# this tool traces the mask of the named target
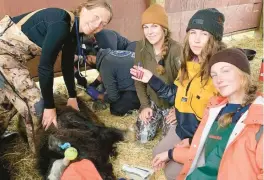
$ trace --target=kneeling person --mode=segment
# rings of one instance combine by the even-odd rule
[[[124,115],[130,111],[130,110],[139,109],[140,105],[139,99],[138,99],[134,84],[134,80],[131,77],[130,72],[130,68],[133,66],[134,62],[135,53],[130,51],[125,51],[105,49],[100,49],[96,56],[91,55],[87,56],[87,62],[89,66],[94,66],[98,70],[100,75],[102,79],[102,82],[106,90],[105,94],[98,92],[93,86],[88,86],[87,92],[92,98],[96,100],[98,99],[102,101],[106,102],[110,104],[110,110],[111,114],[120,116]]]

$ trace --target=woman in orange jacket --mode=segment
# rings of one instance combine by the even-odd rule
[[[264,99],[256,94],[257,89],[250,77],[250,70],[249,63],[242,49],[229,48],[217,53],[210,59],[210,74],[213,80],[213,84],[222,96],[212,98],[205,112],[202,120],[196,132],[190,146],[187,138],[173,148],[171,157],[174,161],[185,164],[176,179],[179,180],[209,180],[213,179],[224,180],[233,180],[237,179],[242,180],[258,180],[263,179],[263,109]],[[155,159],[157,164],[165,160]]]

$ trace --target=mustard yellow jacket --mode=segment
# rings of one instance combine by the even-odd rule
[[[178,77],[175,81],[173,85],[169,85],[164,83],[158,77],[154,76],[150,79],[149,84],[158,94],[160,98],[161,97],[168,100],[172,104],[174,101],[176,112],[176,116],[177,122],[176,133],[181,139],[188,138],[192,138],[203,116],[204,111],[208,103],[210,98],[217,94],[217,92],[213,85],[211,77],[206,83],[204,80],[201,80],[201,76],[199,76],[200,68],[201,68],[199,63],[188,61],[187,64],[188,79],[185,80],[180,84],[179,79],[181,72],[179,72]]]

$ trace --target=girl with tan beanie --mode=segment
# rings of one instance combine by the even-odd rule
[[[144,35],[143,40],[137,42],[135,53],[135,65],[143,67],[150,71],[165,82],[171,84],[174,80],[177,77],[180,66],[180,62],[181,46],[175,41],[170,38],[170,32],[168,28],[168,18],[164,8],[158,4],[153,4],[143,13],[142,18],[142,27]],[[156,92],[147,84],[137,81],[136,80],[135,85],[138,97],[140,101],[141,105],[139,116],[136,125],[137,135],[137,139],[143,143],[152,139],[153,139],[156,134],[157,129],[162,123],[163,129],[163,133],[165,134],[170,124],[174,124],[175,122],[166,121],[166,117],[169,113],[169,109],[172,105],[167,102],[161,98],[159,98]],[[147,135],[143,141],[142,136],[142,131],[147,131]],[[145,127],[146,121],[148,123]]]
[[[173,148],[176,146],[183,146],[191,144],[193,136],[203,116],[205,110],[210,98],[216,94],[217,92],[213,85],[213,83],[209,73],[209,61],[211,56],[226,47],[221,41],[223,35],[225,18],[223,14],[216,9],[212,8],[197,11],[192,17],[189,22],[186,31],[187,33],[184,40],[183,53],[181,60],[181,66],[178,77],[173,84],[169,85],[163,81],[151,72],[143,68],[134,67],[131,71],[132,78],[139,81],[147,83],[161,97],[165,99],[171,103],[175,103],[175,112],[172,119],[177,119],[177,125],[175,129],[171,129],[168,133],[155,148],[153,154],[155,156],[153,160],[153,167],[157,170],[163,168],[167,179],[172,180],[178,175],[182,167],[180,163],[173,161],[172,156]]]

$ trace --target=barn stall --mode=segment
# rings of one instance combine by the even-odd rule
[[[255,39],[255,31],[259,26],[263,4],[262,0],[223,0],[219,1],[203,0],[158,0],[156,1],[164,6],[168,14],[170,27],[173,39],[182,42],[187,24],[190,17],[199,9],[210,7],[215,7],[224,13],[226,17],[225,32],[226,36],[224,40],[230,47],[235,46],[245,48],[253,49],[257,51],[255,59],[250,62],[254,79],[258,81],[260,64],[263,57],[263,37],[260,41]],[[101,121],[105,123],[108,127],[113,127],[121,129],[130,129],[131,135],[127,141],[119,143],[117,147],[118,154],[117,158],[111,160],[114,166],[114,171],[117,177],[124,177],[125,175],[121,169],[123,164],[136,165],[150,168],[150,164],[152,156],[152,150],[159,140],[160,134],[155,140],[143,145],[134,141],[133,134],[133,125],[136,120],[137,114],[136,110],[132,115],[122,117],[118,117],[110,115],[109,109],[96,112]],[[114,12],[114,18],[107,28],[112,29],[117,31],[131,40],[137,40],[141,38],[142,34],[140,24],[140,18],[141,14],[149,4],[154,2],[139,0],[112,0]],[[13,179],[21,180],[28,179],[41,179],[40,175],[31,168],[35,165],[35,160],[24,142],[19,139],[11,146],[7,153],[0,157],[11,161],[10,167],[12,168]],[[31,0],[18,1],[12,0],[0,0],[0,13],[1,17],[6,14],[13,16],[36,9],[46,7],[58,7],[71,9],[81,2],[81,0],[74,1],[68,0],[64,0],[53,1],[47,0],[38,2]],[[55,79],[55,93],[65,97],[66,90],[61,77]],[[87,106],[92,107],[92,102],[89,96],[82,91],[78,89],[78,96],[87,102]],[[88,71],[88,81],[96,79],[97,71]],[[155,175],[155,179],[161,180],[165,178],[161,171]],[[12,126],[10,130],[16,130],[16,118],[14,118]],[[242,33],[236,33],[242,31],[247,31],[252,29],[253,31]],[[261,90],[262,90],[263,83],[258,83]],[[58,65],[56,71],[60,71]]]

